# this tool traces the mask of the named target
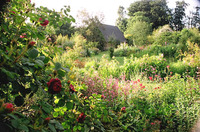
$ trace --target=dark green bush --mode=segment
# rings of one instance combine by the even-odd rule
[[[110,59],[111,58],[113,57],[114,50],[115,49],[111,47],[109,50]]]
[[[178,53],[177,49],[178,51],[177,46],[176,44],[170,44],[170,45],[159,47],[161,48],[160,52],[161,50],[161,54],[162,52],[164,56],[166,58],[177,58],[178,54]]]

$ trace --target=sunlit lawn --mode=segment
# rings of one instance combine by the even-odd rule
[[[97,55],[92,55],[91,57],[87,58],[89,62],[89,60],[94,60],[94,59],[98,61],[100,61],[103,56],[104,56],[109,59],[110,59],[109,55],[109,51],[105,51],[101,52]],[[115,57],[112,59],[116,59],[119,63],[119,65],[123,65],[124,61],[124,57]],[[82,57],[81,59],[83,59]]]

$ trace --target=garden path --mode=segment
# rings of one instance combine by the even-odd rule
[[[191,132],[200,132],[200,119],[199,119],[196,124],[192,129]]]

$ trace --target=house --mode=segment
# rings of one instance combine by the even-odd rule
[[[105,40],[107,41],[105,42],[108,42],[110,38],[113,38],[121,42],[126,42],[126,40],[123,34],[119,29],[117,26],[108,25],[104,24],[101,24],[99,27],[99,29],[103,35]]]

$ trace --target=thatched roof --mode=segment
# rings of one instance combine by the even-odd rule
[[[103,35],[106,41],[108,42],[110,37],[116,38],[115,39],[120,41],[121,42],[125,42],[126,40],[123,34],[119,29],[117,26],[108,25],[104,24],[101,24],[99,27],[99,28]]]

